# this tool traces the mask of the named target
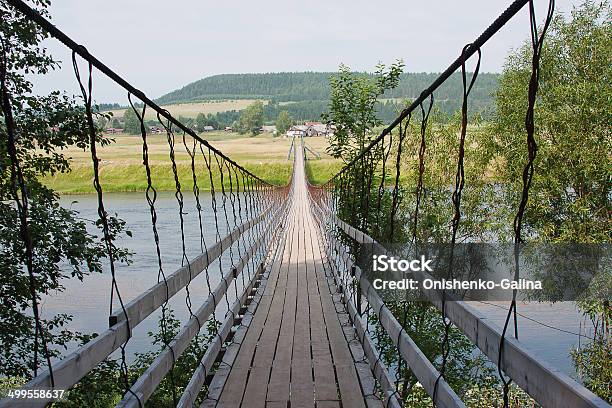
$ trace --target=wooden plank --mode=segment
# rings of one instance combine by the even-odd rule
[[[271,368],[270,366],[263,367],[259,366],[250,367],[248,381],[245,390],[242,405],[243,406],[251,408],[264,408],[266,404],[266,398],[267,386]]]
[[[242,336],[240,344],[232,344],[225,353],[223,361],[225,369],[217,371],[209,388],[209,395],[211,399],[206,400],[204,406],[216,406],[216,400],[221,400],[225,390],[231,390],[242,398],[248,375],[241,371],[234,371],[235,368],[241,370],[250,368],[250,359],[253,354],[269,313],[273,297],[269,294],[274,293],[279,281],[281,263],[275,261],[280,252],[277,252],[273,261],[267,282],[258,289],[259,299],[255,310],[251,305],[249,309],[253,314],[248,326],[239,328],[235,336]],[[280,255],[282,257],[286,244],[286,235],[282,240]]]
[[[311,295],[310,299],[312,348],[313,352],[315,398],[317,401],[322,400],[336,400],[339,398],[332,358],[326,331],[320,297]],[[318,291],[318,284],[312,290]],[[316,270],[311,271],[316,274]]]
[[[292,345],[292,338],[295,321],[295,282],[292,278],[297,258],[297,244],[294,234],[296,227],[294,211],[290,229],[287,233],[289,243],[282,258],[279,259],[282,278],[274,294],[274,310],[272,314],[274,320],[264,331],[253,362],[254,366],[264,365],[272,367],[269,382],[266,386],[266,401],[285,401],[289,400],[290,368]]]
[[[262,285],[258,288],[257,292],[248,308],[248,312],[244,317],[240,326],[234,336],[233,343],[228,346],[223,356],[221,367],[215,373],[215,375],[208,387],[207,393],[207,397],[200,407],[208,408],[215,407],[224,387],[236,357],[244,341],[247,331],[254,317],[254,314],[260,307],[265,308],[265,300],[262,296],[267,284],[265,281],[274,277],[269,274],[267,279],[264,277]]]
[[[305,200],[300,200],[299,205],[299,228],[296,233],[298,245],[297,258],[297,264],[294,269],[296,286],[294,294],[295,302],[295,329],[293,334],[293,349],[291,359],[291,391],[290,398],[291,406],[306,407],[314,407],[314,387],[312,375],[312,360],[310,348],[311,339],[310,330],[310,318],[308,284],[308,260],[313,258],[311,246],[306,246],[306,236],[309,232],[308,214],[305,207]],[[305,193],[303,189],[303,182],[299,193],[304,197]]]
[[[338,401],[317,401],[317,408],[340,408],[340,402]]]

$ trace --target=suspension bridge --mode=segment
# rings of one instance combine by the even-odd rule
[[[509,336],[512,316],[516,316],[516,300],[511,303],[504,328],[498,328],[467,303],[446,292],[431,292],[429,300],[441,313],[445,328],[441,361],[430,361],[401,324],[404,319],[393,312],[362,273],[354,248],[361,243],[384,248],[383,237],[393,238],[399,204],[403,140],[414,112],[421,111],[421,143],[418,155],[420,175],[411,230],[416,239],[424,181],[426,146],[425,129],[436,89],[458,70],[462,72],[464,92],[457,172],[453,193],[452,246],[461,223],[461,204],[468,96],[478,74],[482,46],[524,7],[528,6],[531,26],[533,62],[526,115],[526,150],[523,194],[514,224],[515,242],[522,242],[521,229],[536,152],[533,109],[537,92],[540,50],[555,4],[551,0],[541,33],[538,29],[533,0],[516,0],[473,42],[466,46],[455,61],[379,135],[324,186],[310,186],[305,175],[305,149],[302,139],[292,142],[293,172],[288,186],[271,186],[212,146],[22,1],[6,0],[25,20],[36,25],[73,51],[73,66],[85,106],[102,238],[107,252],[111,294],[108,329],[61,360],[52,362],[41,325],[36,293],[32,285],[32,308],[41,355],[33,355],[34,374],[22,390],[69,390],[108,357],[118,355],[124,392],[118,407],[144,407],[164,379],[170,380],[174,407],[406,407],[407,391],[401,373],[408,369],[437,407],[462,407],[466,405],[445,379],[449,329],[456,326],[497,368],[502,383],[499,406],[510,406],[509,388],[512,381],[543,407],[610,407],[578,382],[541,360],[519,341],[517,325]],[[99,171],[98,135],[94,125],[93,68],[122,86],[141,125],[143,165],[147,174],[146,209],[150,214],[159,279],[129,303],[123,301],[116,275],[116,251],[104,198],[104,180]],[[144,118],[147,109],[155,111],[166,132],[175,182],[181,235],[182,267],[168,271],[160,254],[155,182],[148,155],[148,138]],[[190,316],[175,335],[163,335],[164,348],[137,379],[130,378],[125,351],[135,327],[161,310],[162,332],[170,298],[184,295]],[[20,213],[21,236],[27,247],[25,263],[31,281],[36,278],[28,220],[29,197],[16,148],[20,140],[13,122],[10,89],[4,64],[2,76],[2,108],[7,130],[15,204]],[[212,335],[187,385],[175,387],[176,362],[194,339],[209,329]],[[192,195],[198,215],[201,253],[195,257],[187,256],[184,229],[185,195]],[[191,182],[179,181],[175,157],[178,150],[187,152],[191,161]],[[0,406],[47,406],[53,398],[20,401],[8,398],[1,401]],[[198,276],[204,276],[208,294],[205,298],[194,298],[188,290]],[[382,356],[381,335],[391,342],[397,354],[390,366]],[[202,219],[214,217],[215,241],[206,240]],[[469,80],[465,61],[477,57],[476,67]],[[205,330],[206,322],[218,315],[224,316],[219,325]],[[211,199],[200,197],[200,186],[210,185]],[[220,276],[215,282],[213,270]]]

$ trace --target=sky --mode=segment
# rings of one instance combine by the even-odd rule
[[[510,4],[510,0],[368,0],[262,0],[258,1],[180,0],[106,0],[102,2],[77,0],[53,0],[50,10],[53,23],[152,99],[204,77],[225,73],[300,71],[335,71],[341,62],[358,71],[371,71],[378,62],[389,64],[399,58],[404,59],[407,72],[441,72],[459,55],[463,46],[472,41]],[[529,35],[528,8],[524,8],[482,48],[481,72],[501,72],[505,58],[510,50],[519,46]],[[77,92],[69,51],[53,38],[44,42],[53,55],[63,63],[61,70],[34,81],[36,93],[45,93],[55,89],[66,90],[72,94]],[[94,74],[94,99],[98,102],[115,102],[126,104],[126,94],[119,86],[98,74]],[[582,0],[557,0],[556,9],[566,14]],[[548,5],[548,0],[535,0],[536,11],[541,23]]]

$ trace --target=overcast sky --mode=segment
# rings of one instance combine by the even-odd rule
[[[458,55],[465,44],[475,39],[509,4],[510,0],[417,0],[312,0],[304,1],[282,0],[241,1],[197,0],[106,0],[102,2],[87,0],[54,0],[50,10],[56,25],[135,86],[154,98],[206,76],[224,73],[299,71],[335,71],[341,62],[358,71],[371,71],[378,61],[389,63],[400,57],[405,61],[407,72],[441,72]],[[528,8],[524,9],[483,48],[482,70],[486,72],[500,72],[506,55],[511,48],[519,46],[529,35]],[[35,81],[39,92],[61,89],[76,93],[69,52],[54,39],[46,42],[53,54],[64,63],[62,70]],[[97,75],[94,84],[94,99],[99,102],[126,102],[125,92],[113,83]],[[557,0],[557,10],[567,13],[582,0]],[[548,0],[535,0],[540,22],[543,18]]]

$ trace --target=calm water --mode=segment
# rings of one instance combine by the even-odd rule
[[[129,266],[121,265],[117,268],[117,279],[123,298],[126,303],[157,282],[158,267],[148,207],[143,193],[124,193],[120,194],[107,194],[105,200],[108,212],[115,213],[127,222],[127,228],[132,231],[133,238],[126,237],[119,243],[133,252],[133,264]],[[69,328],[84,332],[101,332],[107,328],[110,282],[110,273],[106,273],[87,276],[82,283],[73,279],[65,281],[66,290],[44,299],[42,306],[43,313],[49,315],[61,312],[75,316]],[[520,340],[539,357],[572,376],[576,376],[569,353],[580,342],[577,335],[556,330],[523,317],[519,317]],[[181,265],[181,251],[180,228],[177,202],[173,194],[159,194],[156,206],[161,250],[164,270],[168,275]],[[518,311],[529,318],[572,333],[585,333],[585,328],[588,324],[572,302],[562,302],[550,305],[538,303],[519,304]],[[187,254],[191,259],[200,253],[199,223],[194,199],[186,197],[184,213]],[[159,313],[155,313],[136,327],[127,349],[131,360],[135,351],[144,351],[152,348],[147,332],[156,329]],[[79,210],[82,217],[91,220],[97,217],[97,203],[95,195],[63,196],[63,205]],[[204,216],[203,224],[205,240],[210,246],[214,241],[216,232],[214,218],[206,209],[210,209],[210,194],[202,192],[201,197]],[[503,324],[506,316],[507,303],[499,302],[502,308],[480,303],[470,302],[500,328]],[[208,295],[205,274],[201,273],[189,286],[195,311]],[[170,306],[181,321],[185,322],[189,316],[185,303],[185,289],[171,299]],[[227,253],[222,259],[221,266],[215,262],[209,269],[211,285],[216,285],[220,280],[220,270],[226,270],[231,264]],[[222,318],[226,310],[223,301],[217,312],[218,319]],[[224,223],[220,228],[222,236],[228,231]]]
[[[105,194],[105,205],[108,212],[126,221],[126,228],[132,232],[132,237],[125,236],[116,244],[133,252],[131,265],[118,264],[116,268],[116,279],[125,304],[158,282],[158,263],[151,224],[151,217],[144,193]],[[64,280],[65,291],[55,293],[44,299],[41,306],[45,316],[63,312],[74,316],[70,329],[88,333],[104,331],[108,326],[108,318],[111,281],[108,265],[104,265],[104,273],[87,275],[83,282],[73,279]],[[160,193],[155,204],[163,270],[167,276],[181,266],[182,250],[178,205],[173,193]],[[190,260],[201,253],[199,221],[194,199],[186,196],[183,211],[185,230],[186,253]],[[152,348],[148,332],[156,331],[160,315],[159,311],[150,316],[133,329],[133,337],[130,341],[127,350],[131,360],[135,351],[145,351]],[[79,211],[81,217],[90,220],[97,219],[97,198],[93,195],[62,196],[62,205]],[[202,191],[200,198],[203,210],[203,231],[206,244],[210,246],[214,244],[216,235],[215,220],[211,212],[211,195]],[[209,295],[204,271],[191,282],[189,289],[194,313]],[[220,263],[216,261],[209,266],[210,283],[213,288],[221,281],[221,272],[225,273],[231,265],[230,254],[227,250]],[[186,293],[184,288],[170,299],[169,306],[183,323],[189,319],[189,313],[185,302]],[[220,236],[225,236],[228,231],[223,212],[218,202]],[[221,320],[228,309],[223,299],[217,310],[217,317]],[[234,228],[233,216],[228,198],[227,206],[230,225]],[[229,304],[233,301],[235,291],[232,284],[229,293]],[[238,249],[234,243],[232,255],[238,260]],[[238,291],[243,283],[239,277]],[[113,310],[120,309],[116,301]]]

